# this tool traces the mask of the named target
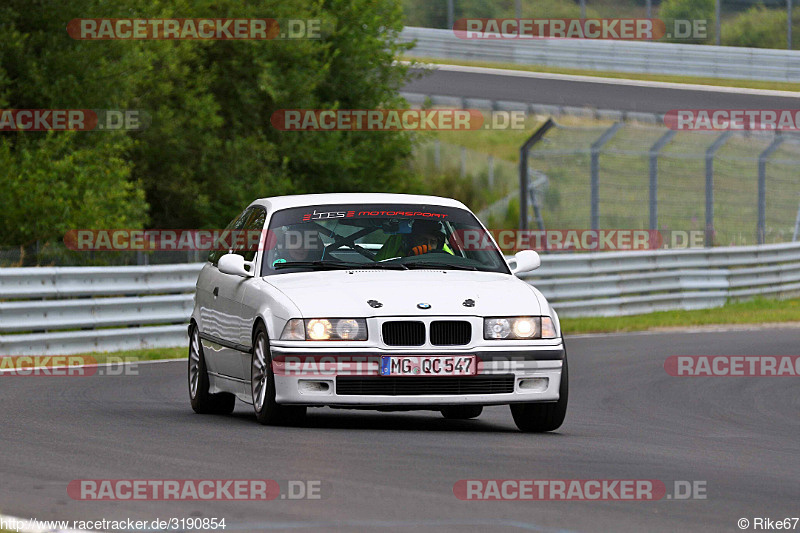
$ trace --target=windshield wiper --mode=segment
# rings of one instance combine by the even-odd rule
[[[400,263],[378,262],[372,263],[350,263],[354,269],[381,269],[404,270],[408,270],[408,267],[404,264]]]
[[[478,271],[477,267],[469,265],[456,265],[444,262],[428,261],[417,261],[406,263],[407,267],[412,269],[417,267],[422,268],[440,268],[458,270]]]
[[[306,268],[330,270],[371,269],[369,268],[384,269],[407,270],[407,266],[397,263],[360,263],[354,262],[324,261],[303,261],[279,263],[273,265],[273,269],[300,268]]]

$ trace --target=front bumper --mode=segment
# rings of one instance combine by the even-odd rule
[[[528,402],[553,402],[558,400],[562,366],[565,355],[563,343],[547,346],[530,346],[510,348],[480,347],[464,350],[391,351],[372,348],[326,348],[322,350],[277,346],[271,347],[276,389],[276,401],[281,404],[320,406],[431,406],[465,404],[494,405]],[[461,377],[383,377],[379,375],[380,358],[385,355],[398,356],[432,356],[475,355],[478,363],[478,375]]]

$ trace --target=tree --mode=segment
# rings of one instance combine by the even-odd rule
[[[786,29],[787,25],[787,13],[785,9],[768,9],[761,5],[751,7],[745,12],[738,15],[730,22],[726,24],[722,37],[722,44],[732,46],[785,49],[787,45]],[[800,42],[800,35],[796,31],[793,35],[793,48],[797,47]]]
[[[6,201],[0,213],[0,245],[26,245],[38,240],[58,239],[67,229],[118,226],[139,228],[146,222],[146,207],[142,185],[132,178],[129,153],[134,141],[124,133],[100,132],[2,132],[0,136],[0,190],[4,190]],[[0,29],[4,36],[0,43],[0,109],[87,109],[121,107],[127,103],[128,93],[125,85],[109,84],[107,77],[117,72],[135,71],[136,58],[129,57],[120,43],[113,43],[105,50],[72,40],[66,35],[64,20],[89,12],[87,2],[75,2],[69,5],[43,0],[7,0],[0,9]]]
[[[7,0],[0,9],[0,28],[5,33],[0,45],[0,101],[5,108],[141,109],[150,116],[150,126],[143,131],[122,133],[96,132],[0,133],[0,182],[20,206],[0,216],[0,245],[18,244],[55,237],[66,229],[81,227],[138,227],[173,228],[222,227],[256,197],[306,192],[408,190],[416,183],[404,166],[412,145],[410,132],[281,132],[270,126],[270,116],[279,109],[361,109],[406,107],[398,92],[408,74],[408,67],[392,65],[396,54],[408,46],[396,43],[403,22],[399,0],[250,0],[132,0],[124,4],[109,0]],[[248,41],[85,41],[70,39],[65,29],[67,20],[84,17],[129,18],[184,18],[189,12],[192,17],[239,18],[319,19],[323,30],[320,39]]]
[[[659,16],[666,24],[668,34],[671,28],[675,28],[674,20],[688,21],[703,20],[707,21],[707,28],[713,28],[715,17],[715,0],[664,0],[660,6]],[[687,43],[700,43],[705,42],[709,39],[697,37],[688,39],[682,38],[672,38],[671,40],[675,42]]]

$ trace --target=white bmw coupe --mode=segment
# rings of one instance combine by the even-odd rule
[[[568,398],[567,356],[557,314],[539,291],[514,275],[538,268],[540,260],[536,251],[521,251],[507,262],[487,230],[467,207],[455,200],[436,197],[392,194],[315,194],[257,199],[229,225],[199,276],[189,330],[190,343],[188,377],[191,405],[197,413],[230,413],[237,398],[252,405],[259,423],[292,424],[303,420],[308,407],[393,410],[435,410],[451,420],[479,417],[484,405],[509,405],[515,423],[521,431],[538,432],[559,429],[565,417]]]

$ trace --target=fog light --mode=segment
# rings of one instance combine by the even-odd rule
[[[330,394],[332,390],[332,381],[316,380],[301,380],[298,384],[298,389],[301,394]]]
[[[526,378],[519,380],[519,388],[520,390],[536,392],[542,392],[546,390],[548,386],[549,382],[549,378],[545,377],[538,377],[534,378]]]

